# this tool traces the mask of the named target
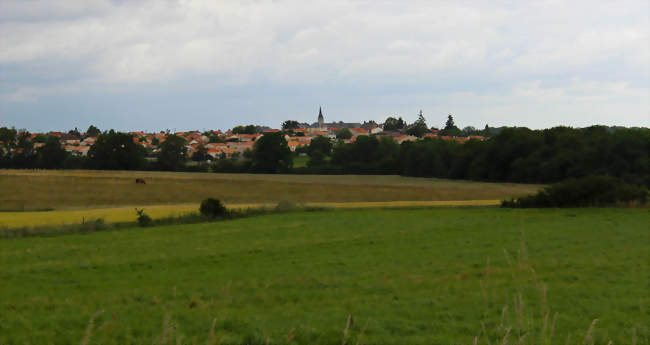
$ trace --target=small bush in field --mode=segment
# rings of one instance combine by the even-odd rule
[[[202,201],[199,211],[204,216],[210,218],[225,217],[228,213],[226,208],[220,200],[211,198],[209,198]]]
[[[285,212],[294,211],[298,209],[298,205],[296,203],[289,201],[280,201],[275,207],[275,211],[281,212]]]
[[[152,218],[148,215],[144,213],[144,209],[138,209],[136,208],[137,219],[139,226],[144,227],[150,226],[154,223],[153,222]]]

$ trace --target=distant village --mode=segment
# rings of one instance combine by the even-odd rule
[[[320,108],[317,121],[311,124],[294,121],[285,121],[281,129],[252,125],[235,127],[224,132],[220,130],[196,131],[183,131],[177,132],[163,131],[156,133],[148,133],[141,131],[127,132],[133,136],[134,142],[144,147],[149,155],[153,157],[160,152],[160,144],[164,142],[169,135],[174,135],[184,139],[188,158],[200,149],[204,150],[212,159],[229,158],[242,154],[248,150],[252,151],[256,140],[268,133],[283,132],[289,148],[293,152],[309,145],[312,139],[321,136],[337,141],[347,143],[354,143],[359,136],[391,137],[397,144],[407,141],[413,141],[424,138],[430,138],[453,141],[463,143],[471,139],[484,140],[484,135],[471,135],[473,132],[463,132],[456,128],[455,135],[443,135],[443,131],[433,128],[424,127],[419,133],[412,133],[404,121],[389,117],[386,122],[379,124],[373,121],[358,123],[336,122],[325,122],[324,116]],[[80,133],[77,129],[67,132],[52,131],[47,133],[30,133],[26,138],[33,142],[33,148],[38,149],[44,145],[48,135],[58,137],[63,149],[74,156],[85,157],[96,140],[99,130],[92,125],[86,133]],[[425,124],[420,111],[420,121]]]

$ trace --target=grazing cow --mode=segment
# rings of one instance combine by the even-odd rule
[[[141,178],[136,178],[135,183],[138,184],[146,184],[145,180]]]

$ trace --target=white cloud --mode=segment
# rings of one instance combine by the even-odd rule
[[[305,74],[305,79],[322,76],[319,71],[336,72],[342,79],[347,76],[384,74],[413,76],[477,64],[487,66],[504,59],[523,69],[541,69],[582,65],[601,60],[620,58],[636,65],[647,66],[648,48],[648,19],[628,22],[625,17],[635,8],[648,8],[642,3],[630,3],[628,10],[612,17],[609,7],[577,6],[567,9],[561,2],[543,6],[496,7],[463,5],[454,3],[437,4],[429,1],[392,2],[340,1],[253,1],[231,2],[195,1],[142,1],[113,4],[105,1],[70,3],[66,6],[50,6],[51,2],[8,2],[7,7],[21,7],[14,14],[31,13],[35,16],[46,11],[75,16],[68,20],[14,21],[5,17],[0,29],[7,34],[0,42],[0,62],[67,59],[78,60],[94,75],[108,81],[156,81],[190,73],[221,73],[237,79],[237,75],[259,70],[276,79],[283,79],[285,72],[293,79]],[[596,16],[602,22],[593,27]]]

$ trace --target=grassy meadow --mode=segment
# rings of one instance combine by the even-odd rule
[[[296,202],[372,202],[405,201],[496,200],[535,193],[540,185],[501,183],[487,183],[392,176],[336,175],[277,175],[156,172],[104,171],[0,170],[0,188],[3,192],[0,202],[0,210],[9,211],[134,206],[198,203],[208,197],[215,197],[229,204],[274,203],[284,200]],[[147,185],[135,185],[135,177],[145,178]]]
[[[650,251],[650,214],[647,209],[602,209],[520,210],[489,208],[434,208],[430,209],[376,209],[286,213],[214,223],[129,229],[85,234],[0,240],[0,344],[460,344],[609,344],[650,344]]]

